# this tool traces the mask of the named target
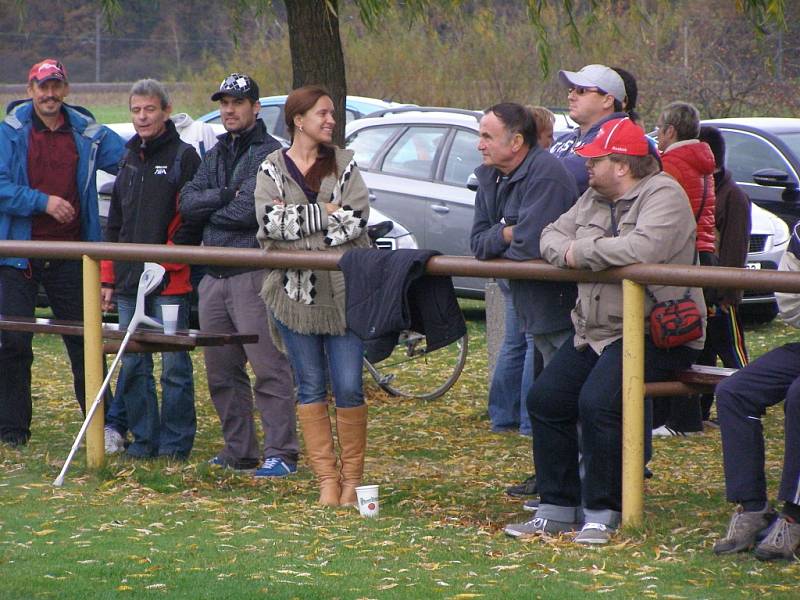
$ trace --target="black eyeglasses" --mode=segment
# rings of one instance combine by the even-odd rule
[[[571,86],[568,89],[568,94],[574,92],[576,95],[581,96],[591,93],[597,93],[603,95],[607,95],[607,92],[599,88],[595,87]]]
[[[592,167],[608,159],[610,160],[610,156],[608,155],[598,157],[590,158],[586,161],[587,166]]]

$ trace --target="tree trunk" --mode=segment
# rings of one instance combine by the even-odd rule
[[[329,91],[334,102],[336,125],[334,133],[334,143],[341,146],[344,140],[346,83],[344,58],[339,31],[338,8],[338,0],[285,0],[289,30],[290,51],[293,69],[293,88],[313,84],[324,85]]]

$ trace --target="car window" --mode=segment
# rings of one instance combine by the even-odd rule
[[[735,181],[753,183],[753,172],[761,169],[770,168],[782,170],[791,173],[791,169],[783,157],[774,147],[761,137],[749,133],[727,130],[722,130],[726,145],[726,166],[730,171]]]
[[[354,111],[350,109],[346,109],[345,112],[346,120],[346,124],[348,124],[352,121],[358,118],[358,114]]]
[[[279,119],[282,111],[280,106],[271,105],[269,106],[262,106],[259,112],[259,116],[263,121],[267,129],[270,134],[276,134],[278,129]]]
[[[447,128],[414,126],[409,128],[394,144],[387,154],[382,167],[383,172],[399,175],[423,178],[430,178],[434,159],[438,149],[447,134]]]
[[[788,147],[795,156],[800,157],[800,133],[786,133],[777,135]]]
[[[452,143],[447,159],[443,176],[443,182],[463,187],[466,183],[468,177],[481,163],[481,157],[480,153],[477,149],[478,137],[476,133],[463,130],[457,130]]]
[[[362,129],[351,135],[346,144],[347,148],[354,152],[354,159],[357,164],[363,168],[368,168],[372,164],[376,154],[382,147],[386,141],[398,130],[399,126],[382,126]]]

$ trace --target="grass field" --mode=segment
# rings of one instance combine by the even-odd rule
[[[0,598],[303,598],[582,598],[588,593],[604,593],[610,598],[796,598],[800,564],[763,564],[748,555],[717,558],[710,547],[724,531],[731,507],[725,504],[718,431],[693,438],[655,440],[654,477],[647,485],[644,527],[622,532],[609,547],[588,550],[563,539],[515,541],[502,534],[503,524],[527,518],[502,491],[530,471],[529,439],[515,435],[490,433],[486,413],[486,363],[482,303],[466,304],[472,345],[466,370],[449,395],[429,403],[391,398],[369,384],[370,426],[365,481],[381,485],[381,517],[364,521],[354,509],[324,509],[315,505],[315,484],[302,459],[296,477],[260,482],[204,464],[220,446],[219,426],[207,393],[201,355],[194,353],[199,425],[194,452],[189,462],[135,461],[113,456],[101,472],[87,473],[80,453],[62,490],[50,487],[81,423],[73,397],[66,358],[58,338],[37,336],[34,372],[34,429],[31,443],[21,451],[0,446]],[[780,471],[782,412],[778,407],[767,415],[769,486],[774,495]],[[748,329],[748,345],[754,355],[798,336],[780,323]]]

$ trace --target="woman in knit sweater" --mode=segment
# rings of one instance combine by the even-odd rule
[[[367,407],[364,402],[362,383],[362,341],[346,328],[344,279],[340,272],[293,269],[274,269],[265,278],[262,296],[271,314],[271,323],[292,365],[298,392],[298,413],[305,442],[308,461],[319,482],[321,504],[334,506],[356,504],[355,487],[361,484],[366,442]],[[366,226],[369,208],[368,190],[353,160],[353,152],[332,146],[334,104],[328,92],[320,86],[306,86],[291,92],[285,103],[285,120],[292,137],[292,147],[272,152],[262,164],[257,177],[255,200],[259,229],[257,236],[263,249],[298,249],[343,253],[349,248],[369,245]],[[335,401],[341,468],[337,470],[327,397],[329,379]]]

